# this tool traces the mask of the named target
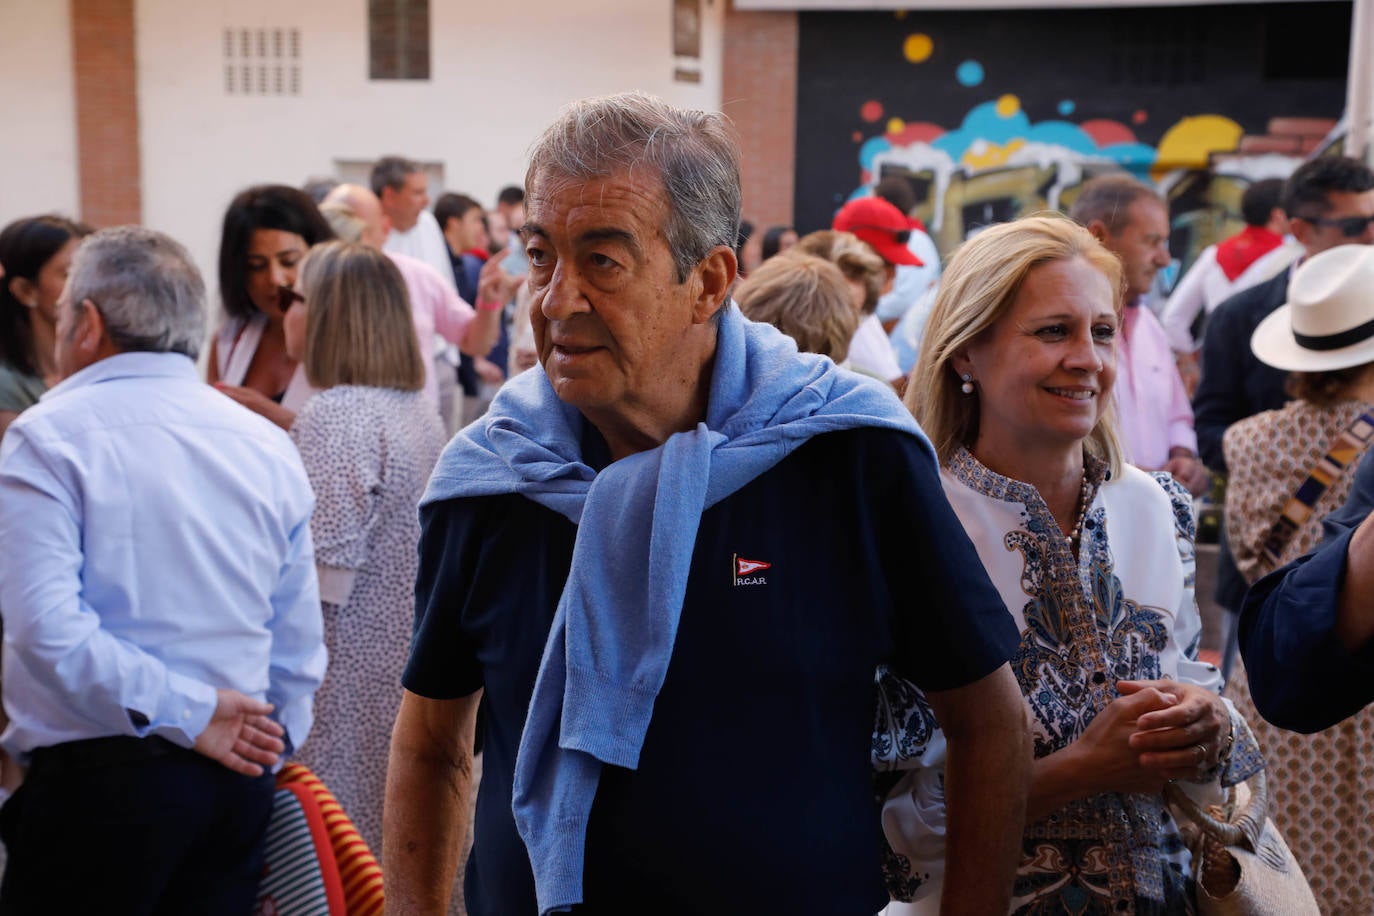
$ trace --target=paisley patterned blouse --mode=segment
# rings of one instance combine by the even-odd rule
[[[1175,480],[1128,467],[1119,480],[1106,481],[1106,463],[1089,458],[1087,470],[1092,493],[1076,558],[1037,489],[994,473],[962,449],[943,471],[946,493],[1022,633],[1020,648],[1010,661],[1029,708],[1035,756],[1040,758],[1067,747],[1117,695],[1116,680],[1172,678],[1219,690],[1221,677],[1213,666],[1196,661],[1202,624],[1194,601],[1194,523],[1191,497]],[[1106,793],[1080,799],[1027,826],[1012,903],[1013,913],[1193,913],[1190,858],[1161,795]],[[883,805],[883,828],[894,853],[889,862],[889,888],[895,897],[937,906],[944,851],[943,737],[920,692],[886,672],[880,672],[880,726],[875,732],[874,762],[882,768],[906,771]],[[1231,712],[1237,740],[1225,770],[1206,773],[1188,790],[1202,801],[1219,800],[1219,787],[1243,780],[1263,765],[1246,725]]]

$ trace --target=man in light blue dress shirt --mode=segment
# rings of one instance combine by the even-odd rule
[[[0,895],[0,912],[251,912],[262,867],[262,842],[273,798],[273,771],[311,729],[313,695],[326,669],[309,523],[313,497],[303,467],[286,433],[200,382],[194,360],[206,329],[204,284],[182,245],[153,230],[122,226],[95,234],[78,250],[58,311],[56,355],[64,379],[8,429],[0,453],[0,607],[4,622],[3,699],[10,720],[0,744],[29,769],[24,783],[0,812],[0,832],[10,856]]]

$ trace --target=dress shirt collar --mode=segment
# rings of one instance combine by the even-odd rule
[[[89,385],[120,378],[172,377],[177,378],[197,379],[198,375],[194,361],[184,354],[171,352],[150,352],[139,351],[121,353],[99,360],[65,379],[43,394],[41,400],[46,401],[56,397],[63,393]]]

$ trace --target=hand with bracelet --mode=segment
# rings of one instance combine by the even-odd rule
[[[1169,780],[1195,778],[1213,769],[1234,740],[1229,709],[1220,696],[1205,688],[1184,682],[1168,680],[1118,681],[1118,688],[1124,696],[1150,688],[1173,694],[1179,701],[1171,707],[1146,713],[1139,718],[1136,732],[1129,737],[1129,745],[1140,754],[1140,766],[1158,771]]]

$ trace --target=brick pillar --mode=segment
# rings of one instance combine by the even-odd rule
[[[738,11],[732,5],[726,12],[723,38],[722,111],[733,120],[739,133],[742,156],[743,209],[745,218],[753,221],[759,233],[770,224],[790,225],[793,220],[795,170],[798,20],[796,11]]]
[[[81,219],[97,227],[141,222],[141,190],[134,10],[134,0],[70,0]]]

